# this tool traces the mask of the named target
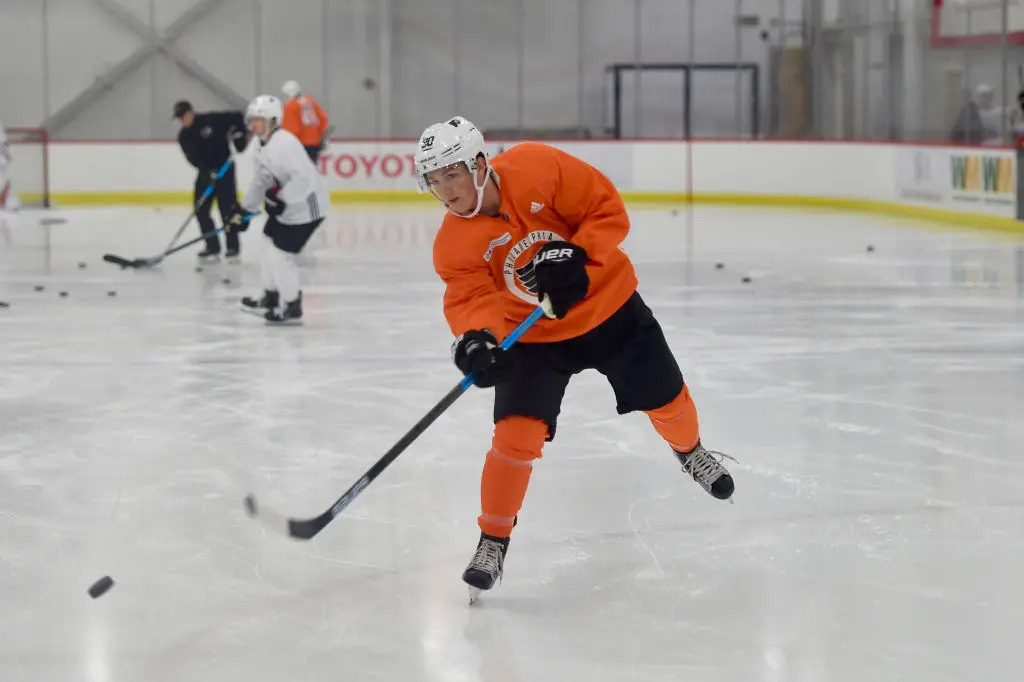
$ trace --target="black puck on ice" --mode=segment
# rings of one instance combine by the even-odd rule
[[[231,280],[229,278],[226,278],[222,280],[224,285],[229,285],[231,284]]]
[[[4,301],[0,301],[0,308],[9,308],[10,306],[10,304],[9,303]]]
[[[109,297],[113,297],[117,295],[116,291],[114,290],[110,290],[106,293]]]
[[[724,263],[718,262],[720,263],[716,263],[715,268],[719,270],[723,269],[724,267]]]
[[[66,291],[60,291],[59,294],[60,297],[66,297],[68,296],[68,292]]]
[[[250,494],[245,497],[243,501],[246,513],[251,517],[254,517],[256,514],[258,509],[256,500],[254,496]]]
[[[197,273],[203,271],[203,268],[200,266],[196,266],[195,270]]]
[[[742,278],[742,282],[745,283],[751,283],[752,279],[748,276],[746,276]]]
[[[109,576],[104,576],[89,587],[88,592],[91,598],[95,599],[106,593],[114,584],[113,579]]]
[[[87,266],[88,265],[84,262],[79,262],[78,264],[78,268],[81,269],[85,269]]]
[[[874,250],[874,246],[869,244],[866,248],[866,251],[869,252],[873,252]]]
[[[36,285],[34,288],[34,289],[36,292],[40,292],[44,291],[44,286],[40,285]]]

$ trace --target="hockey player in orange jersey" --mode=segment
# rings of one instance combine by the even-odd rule
[[[632,263],[620,246],[630,227],[625,207],[614,185],[594,167],[558,149],[538,143],[520,143],[488,161],[482,134],[467,119],[457,117],[430,127],[421,136],[415,158],[419,189],[433,193],[449,210],[434,242],[434,268],[445,284],[444,313],[455,337],[452,359],[465,376],[472,373],[477,387],[495,387],[493,440],[484,462],[481,484],[480,541],[463,576],[473,599],[500,579],[511,533],[524,499],[535,459],[539,459],[544,443],[553,439],[563,394],[572,375],[595,368],[609,379],[620,414],[643,410],[688,474],[716,499],[730,499],[735,485],[715,454],[701,446],[696,409],[659,324],[636,290],[638,282]],[[496,344],[541,302],[547,314],[507,352]]]
[[[325,133],[329,125],[328,116],[313,97],[302,94],[300,84],[293,80],[289,80],[282,87],[282,91],[287,100],[284,106],[283,120],[280,127],[296,135],[312,160],[315,164],[326,142]]]

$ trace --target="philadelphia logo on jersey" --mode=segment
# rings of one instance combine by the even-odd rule
[[[536,280],[533,262],[533,254],[544,244],[555,241],[567,241],[562,237],[551,230],[537,230],[530,233],[511,248],[504,261],[503,273],[508,290],[519,298],[530,304],[537,304]]]

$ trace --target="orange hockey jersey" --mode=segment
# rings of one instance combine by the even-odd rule
[[[538,143],[521,143],[496,156],[491,164],[498,176],[502,200],[499,218],[481,214],[469,219],[447,214],[434,242],[434,268],[446,285],[443,311],[455,336],[471,329],[488,329],[502,339],[538,305],[533,276],[532,258],[543,244],[553,241],[571,241],[587,250],[590,287],[586,298],[571,309],[563,320],[540,319],[523,337],[523,342],[553,342],[580,336],[605,321],[629,299],[638,284],[632,263],[619,246],[629,231],[629,221],[624,204],[614,186],[600,171],[579,159],[553,147]]]
[[[286,102],[283,109],[283,120],[281,124],[282,128],[294,134],[305,147],[318,147],[323,141],[324,133],[328,126],[328,117],[316,100],[311,97],[302,95]]]

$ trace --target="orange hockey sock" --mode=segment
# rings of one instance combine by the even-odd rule
[[[509,537],[517,515],[523,504],[532,471],[533,460],[539,458],[548,430],[546,423],[541,420],[526,417],[515,416],[502,419],[497,423],[491,449],[487,454],[481,478],[481,514],[478,519],[479,528],[486,534],[497,537]]]
[[[685,384],[680,394],[668,404],[658,409],[646,411],[655,429],[668,443],[675,451],[683,453],[691,452],[699,441],[699,429],[697,411]]]

